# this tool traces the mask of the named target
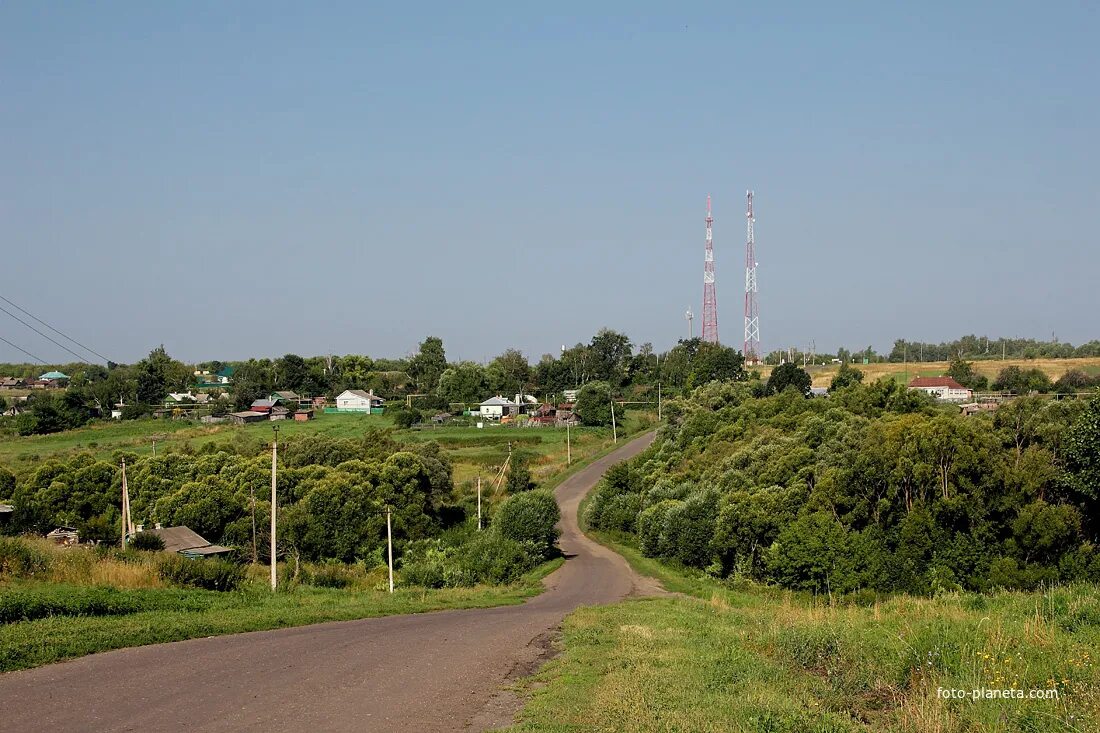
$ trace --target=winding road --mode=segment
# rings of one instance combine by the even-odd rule
[[[0,729],[7,731],[288,731],[406,731],[419,732],[482,730],[508,723],[519,701],[504,689],[510,681],[534,671],[550,654],[550,641],[566,614],[579,606],[613,602],[628,596],[661,593],[658,583],[635,573],[621,556],[583,536],[577,525],[578,504],[611,464],[636,455],[654,440],[649,433],[598,460],[563,482],[555,492],[562,510],[560,546],[569,560],[545,580],[547,590],[522,605],[385,617],[208,638],[108,652],[30,670],[0,675]]]

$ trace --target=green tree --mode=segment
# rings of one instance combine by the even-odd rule
[[[983,390],[988,388],[988,382],[987,378],[977,373],[974,369],[973,363],[964,360],[956,356],[951,361],[947,371],[947,375],[963,386],[970,389],[977,390]]]
[[[535,488],[536,484],[532,477],[528,458],[520,454],[515,454],[510,464],[505,486],[509,494],[517,493],[531,490]]]
[[[792,362],[787,362],[775,368],[772,372],[767,383],[767,390],[769,394],[778,394],[792,387],[805,396],[809,395],[812,382],[810,375]]]
[[[851,366],[847,363],[842,363],[838,372],[831,381],[829,388],[829,392],[833,392],[840,389],[856,384],[862,383],[865,374],[860,370]]]
[[[7,499],[12,497],[15,492],[16,484],[16,476],[9,470],[0,465],[0,498]]]
[[[485,371],[489,389],[492,393],[510,396],[525,392],[530,376],[530,367],[522,352],[513,348],[509,348],[490,362]]]
[[[591,373],[593,378],[607,382],[615,388],[621,387],[625,381],[625,373],[632,354],[632,344],[627,335],[605,328],[599,331],[592,339],[589,348],[592,364]]]
[[[546,490],[534,490],[511,495],[500,505],[492,519],[492,526],[503,537],[522,543],[528,543],[541,557],[551,558],[559,533],[556,526],[560,518],[560,511],[552,493]]]
[[[152,405],[162,402],[170,391],[182,390],[191,382],[192,376],[190,370],[182,363],[174,360],[168,355],[163,345],[151,350],[148,356],[136,365],[136,396],[139,402]]]
[[[741,353],[729,347],[710,343],[701,343],[692,364],[688,383],[688,387],[697,387],[712,381],[743,381],[746,377],[744,369],[744,359]]]
[[[583,425],[592,426],[610,426],[612,422],[611,390],[607,382],[589,382],[580,389],[574,407],[574,412],[578,419]]]
[[[440,376],[438,388],[439,395],[449,403],[478,403],[484,399],[488,390],[485,368],[474,362],[465,361],[449,366]]]
[[[420,344],[418,353],[409,361],[409,374],[416,383],[418,391],[425,394],[432,393],[437,389],[441,375],[448,368],[442,339],[434,336],[429,336]]]
[[[287,354],[275,361],[274,370],[274,386],[281,390],[297,390],[301,388],[309,375],[309,370],[304,359],[296,354]]]

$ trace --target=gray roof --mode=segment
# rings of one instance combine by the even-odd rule
[[[254,407],[258,406],[263,407],[272,407],[276,404],[276,400],[266,399],[257,399],[250,404]]]
[[[186,526],[173,527],[145,530],[145,532],[159,536],[165,543],[165,551],[170,552],[201,555],[214,554],[231,551],[232,549],[213,544]]]
[[[361,398],[371,400],[383,401],[383,399],[377,395],[363,390],[351,389],[345,391],[345,393],[349,393]]]
[[[517,403],[515,403],[508,399],[500,396],[495,396],[481,403],[480,406],[516,406]]]
[[[282,391],[276,391],[272,393],[280,399],[293,400],[297,400],[301,397],[296,393],[287,389]]]

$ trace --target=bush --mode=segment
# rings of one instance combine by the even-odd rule
[[[456,553],[455,573],[449,580],[448,585],[472,585],[476,583],[501,584],[515,582],[525,573],[537,566],[542,559],[539,545],[521,543],[492,532],[483,532],[479,537],[459,547]]]
[[[522,543],[531,543],[537,554],[548,559],[552,555],[555,543],[559,535],[556,525],[560,518],[560,511],[552,493],[546,490],[535,490],[511,496],[502,503],[493,519],[493,526],[502,537]]]
[[[398,428],[407,429],[420,422],[421,418],[419,411],[400,409],[393,413],[393,419],[395,424]]]
[[[235,590],[244,578],[244,567],[227,561],[213,558],[198,559],[194,560],[177,555],[171,555],[161,559],[158,564],[158,575],[165,581],[178,586],[220,591],[228,591]]]
[[[361,566],[336,561],[330,561],[319,564],[310,564],[303,567],[300,576],[300,582],[316,587],[339,589],[345,589],[364,576]]]
[[[50,563],[50,557],[44,552],[25,541],[18,538],[6,538],[0,537],[0,578],[30,578],[46,573]]]
[[[672,499],[664,499],[642,511],[637,520],[637,529],[641,549],[644,555],[651,557],[660,556],[663,552],[661,541],[664,531],[666,517],[672,510],[680,506],[682,502]]]
[[[165,549],[165,542],[160,536],[149,532],[141,532],[130,539],[127,545],[134,550],[149,551],[161,551]]]

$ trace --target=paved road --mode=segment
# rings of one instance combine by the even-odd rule
[[[555,491],[563,513],[561,547],[570,559],[546,580],[547,591],[519,606],[395,616],[202,639],[109,652],[36,669],[0,675],[0,731],[260,731],[270,733],[285,731],[407,731],[422,733],[484,729],[508,720],[515,703],[499,691],[508,681],[535,669],[546,655],[551,635],[567,613],[578,606],[613,602],[629,595],[661,592],[655,581],[636,575],[622,557],[582,536],[576,523],[577,504],[610,465],[640,452],[654,438],[650,434],[635,440],[568,479]]]

